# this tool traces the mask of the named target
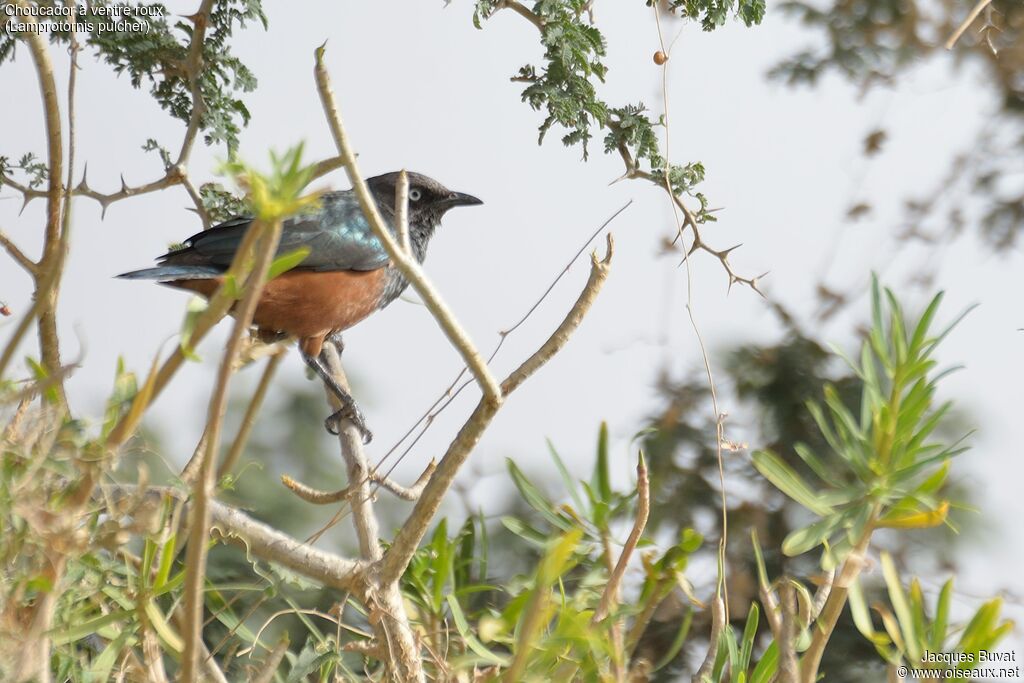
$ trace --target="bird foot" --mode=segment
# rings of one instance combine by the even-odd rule
[[[340,432],[342,420],[350,420],[360,432],[362,436],[363,443],[368,444],[372,441],[373,435],[366,424],[365,419],[357,406],[350,404],[343,407],[324,420],[325,427],[330,434],[337,436]]]

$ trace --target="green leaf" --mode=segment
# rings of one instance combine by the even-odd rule
[[[557,528],[566,531],[573,526],[553,511],[553,505],[521,471],[513,460],[509,458],[507,464],[510,474],[516,487],[527,504],[542,515],[547,521]]]
[[[130,620],[134,613],[134,610],[123,609],[86,620],[62,629],[51,631],[50,635],[53,645],[62,645],[74,642],[93,634],[100,630],[104,626],[124,620]]]
[[[921,644],[915,637],[913,622],[913,617],[907,597],[902,585],[892,557],[889,553],[883,552],[881,558],[883,573],[889,594],[891,603],[895,612],[904,641],[907,654],[912,661],[918,661],[922,656]]]
[[[608,430],[607,422],[602,422],[599,431],[596,461],[591,480],[591,487],[598,495],[601,502],[611,503],[612,494],[609,471]]]
[[[570,494],[577,509],[582,511],[586,508],[582,497],[580,496],[576,479],[571,476],[564,462],[558,454],[551,440],[546,440],[549,452],[558,469],[566,489]]]
[[[770,683],[773,679],[777,671],[778,661],[778,647],[776,643],[772,641],[751,674],[750,683]]]
[[[831,507],[823,503],[818,495],[808,486],[804,480],[776,455],[769,451],[755,451],[752,456],[755,468],[782,492],[811,511],[821,516],[825,516],[834,512]]]
[[[457,600],[453,594],[446,595],[446,601],[459,634],[465,644],[482,659],[490,664],[506,668],[509,664],[509,660],[491,650],[478,640],[470,626]]]
[[[846,513],[834,513],[814,523],[789,533],[784,540],[782,546],[782,552],[786,555],[792,557],[799,555],[816,547],[828,539],[843,523],[848,516]]]
[[[947,634],[947,627],[953,587],[953,578],[945,582],[939,594],[936,605],[936,613],[929,630],[929,652],[943,652]]]
[[[271,280],[301,264],[311,251],[311,247],[303,246],[277,257],[272,262],[268,270],[267,280]]]
[[[179,337],[179,344],[183,354],[186,359],[196,362],[202,361],[195,353],[193,348],[190,344],[193,333],[197,322],[202,314],[208,307],[207,301],[203,298],[198,296],[193,296],[189,301],[186,308],[186,314],[183,321]]]

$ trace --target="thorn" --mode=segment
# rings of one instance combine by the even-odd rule
[[[121,193],[125,193],[128,191],[128,187],[124,178],[123,173],[120,175],[121,185]]]
[[[725,249],[719,252],[719,258],[726,259],[731,252],[736,249],[742,246],[743,243],[738,243],[733,246]]]
[[[25,209],[28,205],[31,200],[35,198],[35,197],[26,193],[23,196],[23,203],[21,208],[19,212],[19,216],[22,215]]]
[[[607,186],[611,186],[618,183],[631,177],[632,170],[627,170],[625,173],[609,182]]]
[[[76,191],[83,192],[88,192],[89,188],[87,184],[87,174],[88,166],[87,161],[83,168],[83,173],[82,178],[78,186],[77,185]]]
[[[197,26],[200,20],[206,15],[201,12],[197,12],[190,15],[178,15],[183,19],[187,20]]]
[[[101,206],[101,220],[105,220],[106,213],[110,203],[109,198],[99,199]]]

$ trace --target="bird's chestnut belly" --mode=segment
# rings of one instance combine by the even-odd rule
[[[377,309],[386,281],[386,267],[371,271],[345,271],[323,272],[296,270],[290,271],[268,282],[265,286],[254,316],[254,324],[262,330],[286,333],[299,338],[319,336],[349,328],[364,319]],[[207,280],[180,280],[168,284],[211,296],[219,285],[221,278]]]

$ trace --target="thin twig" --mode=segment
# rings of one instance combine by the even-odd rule
[[[217,471],[216,478],[219,480],[231,473],[247,443],[252,430],[275,371],[284,357],[285,350],[281,348],[270,356],[256,389],[250,401],[231,447]]]
[[[282,221],[276,220],[268,224],[257,221],[249,230],[259,235],[254,264],[246,279],[245,289],[221,363],[214,391],[211,397],[207,419],[207,435],[204,452],[198,467],[199,475],[193,487],[193,500],[190,517],[189,543],[186,554],[185,611],[184,647],[181,679],[187,683],[198,679],[199,649],[202,640],[203,588],[205,577],[210,519],[210,503],[215,485],[216,457],[220,444],[220,433],[226,409],[228,384],[233,373],[234,360],[241,347],[243,338],[250,325],[266,280],[280,237]],[[235,256],[230,272],[240,274],[251,254],[239,251]]]
[[[418,262],[403,251],[386,225],[378,207],[357,167],[356,158],[348,139],[330,83],[330,78],[323,60],[325,47],[321,46],[316,51],[315,77],[326,117],[339,152],[345,163],[345,168],[355,193],[376,237],[381,241],[393,264],[414,288],[451,343],[460,354],[480,386],[484,396],[490,401],[500,405],[502,394],[495,378],[465,331],[456,320],[453,314],[422,270]]]
[[[192,102],[192,109],[185,134],[175,166],[182,168],[186,166],[207,109],[202,93],[199,77],[203,67],[203,52],[206,30],[214,2],[213,0],[204,0],[196,13],[185,18],[193,23],[192,34],[187,57],[183,65],[183,69],[188,78]]]
[[[614,605],[618,602],[620,586],[631,556],[637,545],[646,526],[650,510],[650,498],[648,472],[642,453],[637,464],[637,510],[634,524],[601,596],[598,606],[593,615],[591,623],[596,625],[605,619]]]
[[[516,0],[501,0],[495,7],[495,11],[503,9],[510,9],[526,19],[543,33],[545,26],[543,19]]]
[[[394,210],[395,222],[399,235],[399,242],[404,253],[411,256],[412,254],[409,234],[408,215],[408,202],[409,182],[407,173],[404,169],[399,172],[396,186]]]
[[[282,475],[281,479],[284,486],[306,502],[319,505],[336,503],[348,498],[352,492],[350,486],[336,491],[325,491],[313,488],[287,475]],[[371,482],[392,493],[400,499],[411,501],[416,501],[436,467],[435,461],[431,460],[428,466],[412,486],[408,487],[403,486],[389,478],[384,477],[372,471],[369,476]]]
[[[721,634],[725,624],[726,608],[721,594],[716,594],[711,602],[712,622],[709,640],[708,650],[700,667],[692,678],[692,683],[703,683],[705,676],[710,676],[717,655]]]
[[[31,275],[33,279],[37,279],[39,274],[39,266],[11,241],[7,235],[0,231],[0,245],[7,251],[14,261]]]
[[[273,649],[265,658],[261,666],[259,675],[252,679],[254,683],[271,683],[284,657],[288,650],[289,639],[286,633],[280,639]]]
[[[944,46],[947,50],[951,50],[963,34],[986,7],[990,4],[992,0],[980,0],[972,9],[965,20],[959,26],[947,40]]]

